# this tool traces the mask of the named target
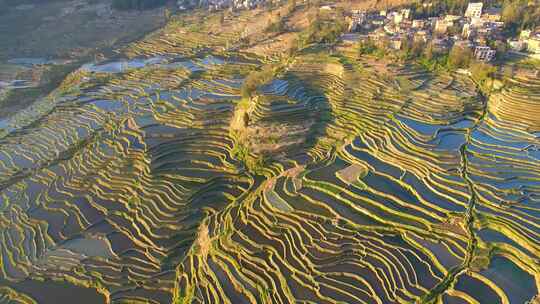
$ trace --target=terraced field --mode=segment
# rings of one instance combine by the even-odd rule
[[[230,33],[216,33],[214,37],[169,30],[147,37],[124,51],[127,59],[83,66],[68,77],[50,96],[3,122],[0,143],[0,303],[103,303],[537,303],[540,283],[540,140],[540,78],[509,78],[506,88],[483,97],[470,77],[454,74],[433,74],[412,66],[388,66],[385,72],[368,60],[357,60],[339,52],[301,53],[286,63],[273,80],[261,86],[250,100],[242,99],[240,89],[247,74],[265,64],[264,60],[228,49],[237,37]],[[235,123],[240,110],[247,117],[242,125]]]

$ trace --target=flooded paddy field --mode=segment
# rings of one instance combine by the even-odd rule
[[[125,58],[87,64],[69,75],[60,88],[27,109],[0,121],[0,302],[49,303],[347,303],[536,303],[540,278],[540,184],[540,78],[515,78],[502,89],[484,97],[469,77],[450,73],[435,74],[413,66],[393,66],[395,76],[382,75],[366,62],[360,66],[344,63],[345,54],[299,54],[247,101],[240,90],[247,75],[267,64],[263,59],[232,51],[223,53],[221,47],[238,33],[206,37],[175,32],[142,39],[125,52]],[[237,125],[238,112],[248,116],[244,124]]]

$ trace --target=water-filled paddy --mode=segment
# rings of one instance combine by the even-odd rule
[[[64,303],[72,303],[91,304],[106,303],[106,297],[92,288],[79,287],[68,283],[52,281],[37,281],[28,279],[21,282],[15,283],[4,281],[0,281],[0,285],[8,286],[19,292],[27,295],[39,303],[49,304]]]

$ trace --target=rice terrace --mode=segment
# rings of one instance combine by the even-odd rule
[[[99,18],[81,27],[84,44],[76,33],[52,35],[41,61],[38,37],[0,47],[0,303],[211,303],[311,303],[540,304],[540,2],[523,0],[471,2],[463,0],[403,1],[362,0],[330,1],[307,0],[269,1],[264,0],[156,1],[128,1],[90,0],[24,1],[0,0],[0,37],[18,29],[2,22],[61,8],[64,15],[32,31],[55,31],[56,22],[74,22],[72,18]],[[111,32],[96,36],[90,30],[102,22]],[[104,42],[112,34],[123,38]]]

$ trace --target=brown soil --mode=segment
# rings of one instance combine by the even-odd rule
[[[341,170],[337,172],[337,175],[349,185],[357,181],[358,181],[359,177],[366,173],[368,169],[368,168],[362,165],[356,164],[352,164],[346,168]]]
[[[198,236],[196,240],[196,245],[199,247],[200,253],[203,258],[203,260],[206,260],[210,251],[211,245],[211,240],[209,236],[209,233],[208,228],[206,224],[201,224],[198,231]]]

